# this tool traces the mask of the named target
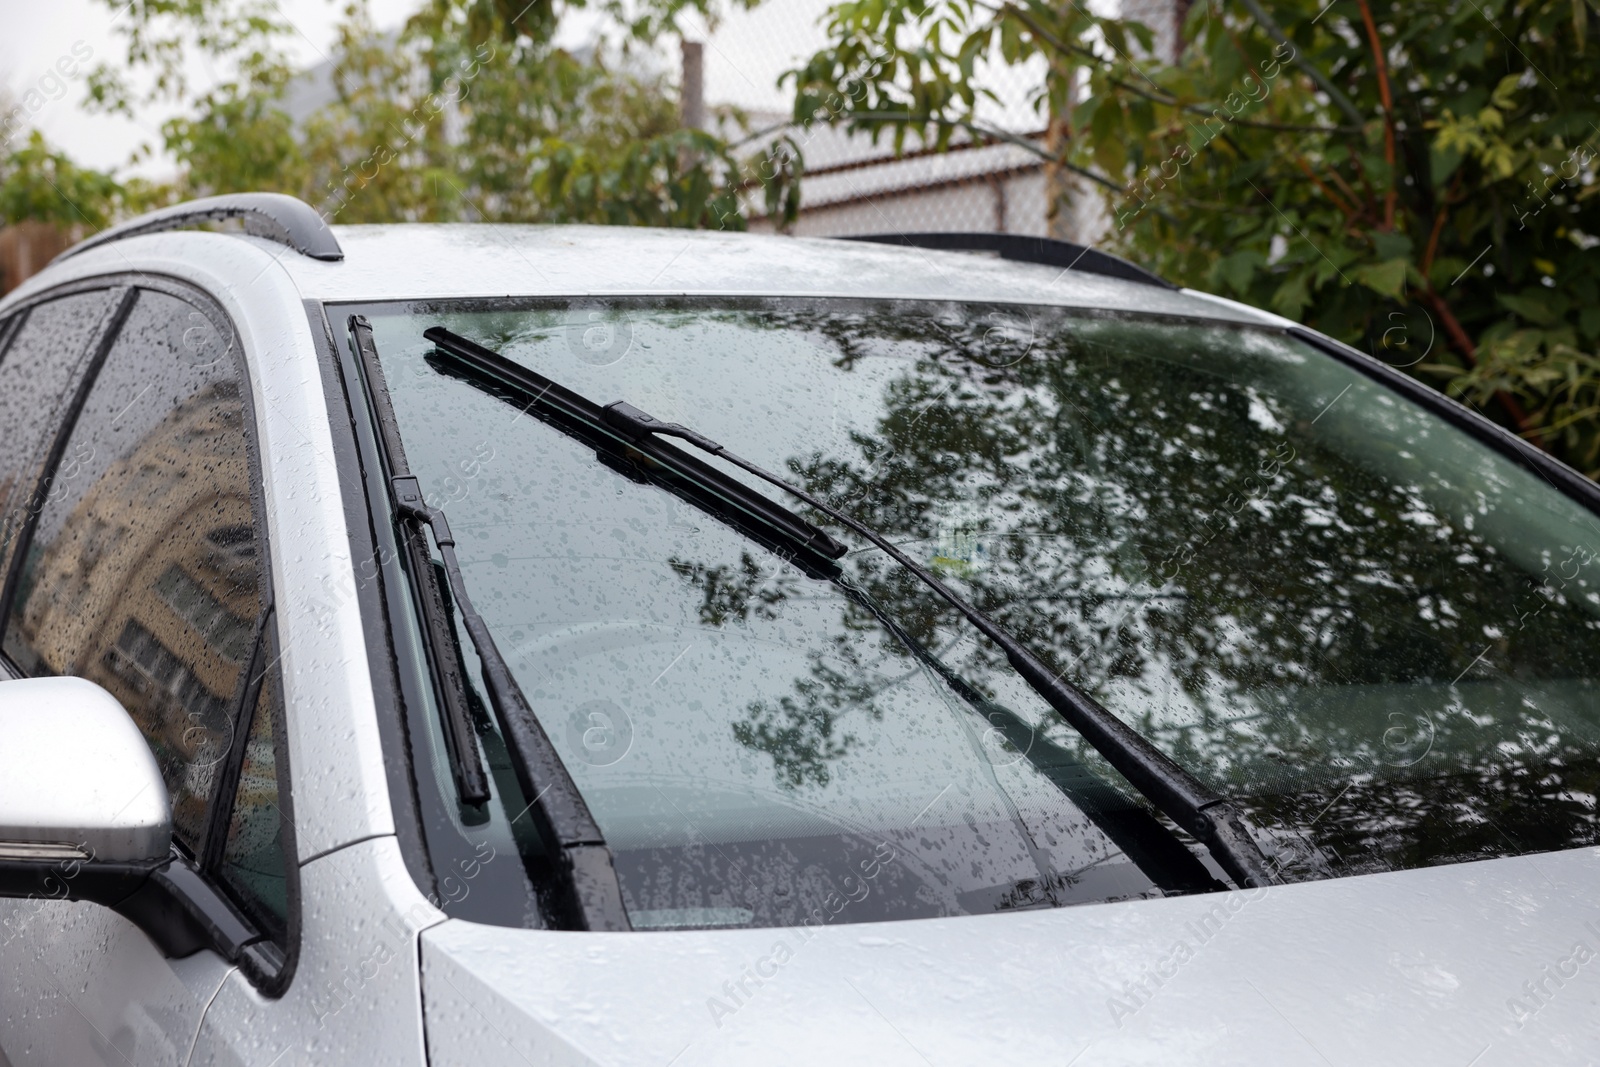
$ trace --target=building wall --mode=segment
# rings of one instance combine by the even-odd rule
[[[791,232],[799,236],[840,236],[902,232],[999,232],[1035,236],[1049,236],[1046,212],[1047,183],[1042,168],[1034,168],[997,178],[981,177],[930,189],[905,189],[810,207],[804,206]],[[1087,196],[1073,207],[1075,232],[1086,235],[1085,243],[1094,244],[1106,234],[1110,221],[1098,189],[1091,188]],[[749,228],[754,232],[773,232],[773,227],[764,219],[753,219]]]
[[[1044,180],[1041,172],[1036,168],[1000,176],[979,176],[940,186],[886,191],[814,206],[802,205],[802,211],[791,232],[800,236],[841,236],[863,234],[940,231],[1003,232],[1033,235],[1045,235]],[[765,219],[752,220],[751,230],[770,233],[773,228]]]
[[[1121,0],[1120,8],[1123,17],[1138,20],[1155,31],[1153,54],[1170,63],[1176,59],[1179,40],[1179,29],[1189,6],[1188,0]]]

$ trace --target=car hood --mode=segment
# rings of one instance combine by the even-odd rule
[[[1589,849],[1221,894],[948,919],[742,931],[588,934],[506,929],[452,920],[423,932],[421,954],[427,1039],[432,1063],[637,1065],[858,1064],[1314,1064],[1387,1063],[1471,1065],[1588,1062],[1600,1045],[1600,852]]]

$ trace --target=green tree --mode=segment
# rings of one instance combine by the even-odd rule
[[[0,223],[8,224],[31,220],[50,223],[69,229],[83,227],[94,230],[104,227],[128,200],[129,190],[109,175],[76,165],[71,159],[48,144],[41,133],[36,130],[29,133],[24,143],[0,159]]]
[[[91,78],[92,96],[102,108],[123,110],[164,99],[189,105],[163,128],[165,147],[183,166],[178,193],[200,195],[247,189],[289,192],[312,202],[337,221],[565,221],[743,228],[739,197],[754,171],[709,131],[680,129],[675,93],[665,77],[636,61],[637,44],[671,28],[683,8],[705,9],[705,0],[671,0],[637,9],[607,0],[598,5],[608,28],[594,48],[581,54],[554,45],[553,34],[562,17],[585,2],[513,4],[506,0],[431,0],[396,35],[376,32],[361,0],[348,5],[331,58],[333,101],[298,124],[285,106],[294,73],[284,46],[292,30],[271,7],[247,0],[135,0],[123,28],[129,66],[146,77],[142,90],[104,66]],[[233,66],[236,75],[194,97],[178,62],[185,42],[194,42]]]
[[[1600,66],[1593,61],[1585,0],[1332,0],[1215,0],[1190,6],[1176,63],[1153,59],[1148,28],[1049,0],[847,0],[829,10],[830,44],[794,73],[796,118],[838,121],[904,142],[946,145],[955,133],[1018,143],[1094,183],[1111,218],[1108,246],[1180,283],[1230,296],[1311,324],[1450,390],[1592,474],[1600,470],[1600,266],[1589,251],[1600,238],[1595,157],[1600,148]],[[985,92],[975,76],[980,59],[1015,65],[1043,53],[1036,99],[1043,113],[1064,117],[1068,133],[1059,154],[983,123]]]

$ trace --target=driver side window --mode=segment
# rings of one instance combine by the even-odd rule
[[[231,327],[168,293],[141,290],[68,432],[31,534],[3,638],[6,655],[29,675],[78,675],[104,686],[126,706],[155,754],[172,799],[175,838],[192,856],[201,854],[217,773],[233,745],[233,710],[242,703],[254,636],[264,603],[251,493],[252,469]]]

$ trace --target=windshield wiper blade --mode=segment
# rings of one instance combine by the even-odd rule
[[[426,329],[424,337],[478,374],[514,381],[541,383],[547,396],[589,419],[597,414],[611,430],[627,436],[643,451],[659,436],[674,437],[734,465],[788,493],[855,532],[906,568],[1005,653],[1012,668],[1131,784],[1161,812],[1206,847],[1225,872],[1241,887],[1260,887],[1277,883],[1269,863],[1247,829],[1236,803],[1210,788],[1085,692],[1056,673],[1011,634],[876,531],[801,488],[728,451],[724,446],[683,425],[662,422],[623,400],[602,407],[538,374],[440,326]]]
[[[685,477],[693,480],[728,507],[738,510],[777,530],[819,561],[838,560],[849,548],[795,512],[681,450],[619,430],[596,403],[540,374],[438,326],[423,332],[443,352],[466,364],[473,378],[486,385],[506,390],[505,400],[525,406],[531,416],[556,423],[560,429],[596,448],[613,465],[625,456],[631,466],[621,472],[634,479]]]
[[[1049,739],[1009,708],[985,697],[978,689],[913,636],[866,591],[843,579],[836,582],[854,602],[860,605],[978,715],[1083,813],[1093,825],[1164,893],[1181,894],[1204,892],[1225,888],[1178,838],[1141,806],[1129,803],[1123,794],[1090,769],[1069,750]]]
[[[1205,892],[1223,887],[1173,833],[1140,805],[1127,803],[1121,794],[1063,748],[1030,735],[1030,728],[1010,711],[990,702],[913,639],[862,590],[845,580],[836,564],[813,549],[814,535],[796,531],[815,529],[796,517],[783,528],[761,520],[751,507],[727,508],[724,496],[707,488],[703,481],[721,474],[684,452],[657,444],[647,454],[628,443],[632,438],[603,429],[603,411],[597,404],[568,395],[561,407],[542,403],[552,392],[549,379],[482,348],[464,359],[453,352],[457,339],[433,338],[441,347],[425,359],[437,372],[461,381],[595,449],[599,461],[631,479],[655,485],[700,508],[749,539],[796,565],[812,578],[834,582],[846,596],[863,607],[993,728],[999,728],[1108,838],[1165,893]],[[739,482],[722,489],[771,504]],[[582,419],[571,412],[585,410]]]
[[[422,531],[411,524],[399,531],[400,547],[422,608],[426,649],[436,681],[435,690],[447,758],[461,803],[476,806],[490,800],[489,778],[477,743],[465,687],[459,648],[453,638],[446,599]],[[364,318],[353,317],[349,323],[361,367],[369,385],[367,392],[378,429],[378,444],[388,471],[383,477],[391,503],[395,504],[392,477],[409,475],[408,464],[369,327]]]
[[[410,534],[420,539],[422,526],[431,530],[440,554],[450,593],[479,658],[483,682],[510,755],[518,785],[530,803],[534,823],[549,854],[556,857],[567,890],[558,906],[564,926],[585,930],[631,930],[611,851],[579,788],[535,714],[468,593],[455,548],[455,541],[444,512],[427,504],[419,482],[407,465],[369,322],[362,316],[351,316],[349,326],[368,379],[368,389],[379,423],[381,447],[389,467],[386,480],[396,517],[410,525]],[[482,774],[482,761],[469,720],[463,718],[465,734],[446,744],[465,766],[469,755]],[[465,705],[465,677],[457,661],[457,675],[445,685]],[[452,728],[463,729],[446,719],[447,740]],[[479,804],[489,799],[486,782]],[[431,572],[431,556],[422,565]]]

